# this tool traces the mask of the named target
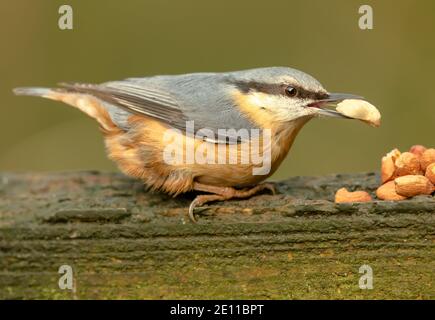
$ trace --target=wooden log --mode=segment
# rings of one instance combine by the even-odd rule
[[[277,183],[279,195],[259,195],[248,200],[220,202],[199,208],[197,212],[199,224],[192,224],[187,217],[187,208],[194,194],[172,198],[162,194],[145,192],[140,182],[118,174],[106,174],[95,172],[76,172],[53,174],[19,174],[5,173],[0,175],[0,298],[47,298],[51,299],[128,298],[151,299],[194,298],[268,299],[391,298],[430,299],[435,297],[435,200],[433,196],[422,196],[399,202],[376,201],[368,203],[333,204],[335,190],[342,188],[368,190],[374,197],[374,191],[379,184],[379,177],[374,174],[341,174],[322,177],[296,177]],[[74,283],[73,290],[58,288],[60,265],[72,266]],[[373,272],[373,289],[360,289],[361,265],[369,265]]]

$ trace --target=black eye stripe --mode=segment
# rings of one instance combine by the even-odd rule
[[[317,100],[324,99],[328,97],[328,93],[310,91],[298,86],[296,86],[290,85],[293,87],[297,90],[297,97],[301,98],[302,99],[310,99]]]
[[[245,93],[256,91],[269,94],[282,95],[288,96],[286,92],[286,88],[290,86],[297,90],[297,97],[303,99],[309,99],[318,100],[327,98],[328,94],[324,92],[317,92],[306,90],[299,86],[292,84],[273,84],[256,82],[252,81],[247,82],[235,81],[237,82],[231,81],[231,84],[235,85],[239,90]]]

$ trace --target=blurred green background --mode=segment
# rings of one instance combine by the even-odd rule
[[[171,74],[204,71],[226,71],[265,66],[291,66],[313,75],[330,91],[356,93],[364,96],[381,110],[383,117],[382,128],[375,129],[356,121],[328,119],[314,119],[301,131],[290,154],[274,178],[282,178],[292,175],[309,175],[377,170],[382,155],[393,148],[407,149],[410,145],[419,143],[434,146],[435,118],[434,106],[435,44],[435,1],[356,1],[352,0],[316,1],[312,0],[226,1],[113,0],[75,1],[16,0],[0,2],[0,32],[2,40],[0,54],[0,171],[51,171],[85,169],[118,170],[106,157],[101,135],[94,121],[72,108],[61,103],[38,98],[12,96],[11,89],[17,86],[52,86],[61,81],[99,82],[158,74]],[[66,2],[74,9],[74,30],[58,30],[58,7]],[[365,3],[374,8],[374,30],[358,29],[358,7]]]

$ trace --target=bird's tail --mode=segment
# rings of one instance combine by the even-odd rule
[[[48,88],[34,87],[19,87],[13,89],[13,93],[16,95],[35,96],[39,96],[43,97],[48,96],[49,93],[52,92],[52,89]]]
[[[63,102],[77,108],[89,116],[97,120],[97,121],[105,131],[110,131],[116,128],[116,126],[111,119],[109,114],[101,101],[97,98],[89,94],[75,92],[67,88],[52,88],[30,87],[21,87],[13,89],[14,94],[28,96],[37,96]]]

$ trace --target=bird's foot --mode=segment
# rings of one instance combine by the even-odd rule
[[[229,200],[234,198],[241,199],[245,199],[250,197],[264,190],[269,190],[272,194],[276,194],[276,190],[274,184],[270,183],[263,183],[251,188],[247,188],[240,190],[230,187],[219,187],[195,183],[194,186],[194,190],[208,192],[213,194],[207,195],[198,195],[191,203],[189,207],[189,217],[192,222],[196,223],[197,221],[194,214],[194,209],[203,205],[210,202],[217,201],[222,201]]]

